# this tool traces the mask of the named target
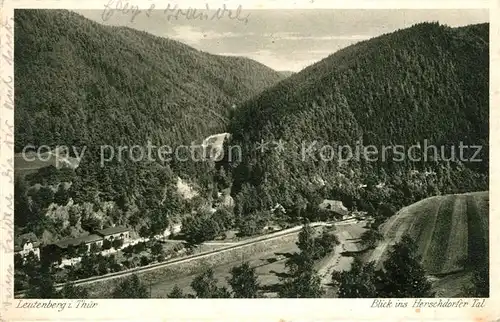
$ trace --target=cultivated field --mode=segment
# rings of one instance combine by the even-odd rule
[[[488,245],[488,213],[489,196],[487,191],[472,193],[430,197],[402,209],[380,228],[386,239],[372,253],[371,259],[381,263],[387,254],[389,246],[401,238],[404,234],[408,234],[415,240],[419,254],[422,258],[422,263],[429,274],[436,275],[448,274],[462,270],[468,261],[474,261],[487,255]]]
[[[428,273],[435,278],[435,287],[438,293],[454,296],[460,293],[459,289],[470,276],[464,271],[469,263],[477,262],[488,256],[488,232],[489,198],[488,191],[453,195],[437,196],[425,199],[402,209],[394,216],[381,226],[381,231],[386,239],[372,252],[370,260],[377,262],[380,268],[391,246],[405,234],[409,234],[415,242],[424,267]]]

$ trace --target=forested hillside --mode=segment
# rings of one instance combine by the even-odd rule
[[[234,192],[240,194],[237,200],[248,200],[252,195],[253,205],[266,209],[278,201],[298,215],[315,199],[322,197],[342,199],[348,206],[361,208],[373,212],[385,202],[395,209],[431,195],[488,189],[489,46],[488,24],[454,28],[432,23],[422,23],[409,28],[358,43],[341,50],[279,83],[243,105],[237,112],[229,130],[233,135],[232,145],[242,145],[243,151],[241,163],[233,163],[235,181]],[[451,146],[455,145],[455,155],[459,157],[459,144],[484,146],[477,157],[483,162],[460,162],[428,159],[417,162],[408,160],[394,161],[389,151],[383,161],[380,152],[384,146],[401,146],[406,150],[412,145],[419,143],[423,146],[425,139],[428,145],[445,146],[443,157],[451,157]],[[349,145],[354,153],[356,146],[375,145],[379,152],[377,161],[370,161],[363,157],[340,163],[336,148],[332,160],[316,161],[307,153],[305,158],[300,154],[316,141],[314,156],[319,157],[319,149],[325,144],[334,146]],[[285,142],[285,151],[269,146],[264,153],[259,152],[260,142],[272,142],[280,139]],[[475,150],[465,150],[463,158],[471,158]]]
[[[18,10],[15,14],[16,149],[20,149],[27,144],[111,144],[143,144],[148,139],[158,144],[179,144],[189,142],[224,130],[231,106],[253,95],[281,79],[279,73],[252,60],[236,57],[224,57],[207,54],[176,41],[155,36],[128,28],[104,26],[72,12],[55,10]]]
[[[236,205],[236,221],[251,231],[264,226],[271,214],[268,210],[280,202],[286,210],[285,222],[307,216],[315,220],[316,208],[323,198],[342,200],[348,208],[365,210],[383,219],[399,208],[431,195],[488,190],[488,102],[489,49],[487,24],[453,28],[433,23],[424,23],[352,45],[283,80],[284,76],[256,62],[244,58],[215,56],[201,52],[178,42],[130,29],[104,26],[67,11],[24,10],[15,12],[16,150],[28,144],[69,145],[88,148],[75,173],[50,169],[16,182],[17,195],[16,200],[16,225],[39,234],[48,229],[59,235],[67,235],[74,224],[87,231],[99,226],[120,223],[150,233],[160,232],[172,217],[190,211],[176,192],[177,175],[194,184],[205,200],[216,199],[217,193],[231,186]],[[217,132],[231,132],[232,140],[224,145],[240,146],[242,153],[240,160],[222,160],[220,169],[210,162],[132,162],[127,159],[100,164],[100,145],[146,146],[148,139],[155,145],[167,144],[171,146],[197,141]],[[390,151],[382,158],[380,151],[386,146],[399,146],[408,151],[409,146],[424,142],[428,145],[445,146],[443,156],[449,159],[453,145],[457,157],[459,144],[481,145],[480,162],[463,162],[430,159],[418,162],[403,159],[395,162]],[[352,147],[374,145],[379,150],[378,161],[369,161],[363,157],[341,162],[336,150],[341,144]],[[52,201],[62,206],[70,199],[82,206],[56,223],[47,223],[46,211]],[[332,146],[335,155],[327,160],[315,159],[321,152],[301,153],[309,147],[321,148],[325,143]],[[56,186],[60,181],[71,182],[69,190]],[[272,143],[263,153],[258,148],[260,142]],[[275,149],[272,141],[284,141],[284,149]],[[40,182],[46,186],[34,191],[28,187]],[[476,150],[465,150],[464,158],[471,158]],[[111,200],[117,207],[105,206]]]
[[[114,224],[126,224],[152,232],[158,232],[168,224],[168,218],[181,212],[175,186],[178,174],[206,190],[211,186],[213,165],[202,162],[188,162],[173,164],[143,160],[131,161],[127,149],[122,160],[116,160],[118,146],[130,147],[137,145],[145,149],[149,140],[154,146],[167,145],[173,148],[225,130],[235,105],[284,78],[279,73],[259,63],[245,58],[217,56],[202,52],[176,41],[156,36],[128,28],[105,26],[89,20],[73,12],[62,10],[15,10],[15,146],[18,153],[27,145],[65,145],[77,148],[78,153],[86,148],[83,158],[74,174],[52,168],[16,181],[16,225],[39,235],[48,229],[57,236],[67,236],[75,224],[87,230],[100,226]],[[45,214],[52,201],[64,207],[71,196],[75,204],[87,206],[72,211],[72,217],[64,210],[53,223]],[[115,147],[115,160],[101,166],[100,145],[109,145]],[[72,183],[68,192],[57,184],[63,181]],[[118,207],[103,208],[107,201],[115,202]],[[36,183],[46,185],[38,190],[29,188]],[[162,227],[151,227],[160,222]]]

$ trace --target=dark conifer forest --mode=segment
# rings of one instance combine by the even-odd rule
[[[83,144],[93,145],[106,144],[144,144],[148,139],[157,144],[183,144],[225,130],[232,105],[237,104],[276,82],[282,78],[279,73],[259,63],[245,58],[217,56],[202,52],[176,41],[159,37],[129,28],[105,26],[85,18],[73,12],[54,10],[18,10],[15,14],[16,147],[18,151],[28,144],[40,145]]]
[[[293,75],[248,101],[236,111],[229,130],[233,135],[231,144],[243,146],[243,155],[239,164],[233,164],[234,194],[241,194],[252,188],[260,198],[262,207],[266,208],[278,201],[288,208],[305,209],[312,199],[320,196],[343,200],[345,204],[373,212],[385,204],[398,208],[431,195],[482,190],[488,190],[489,47],[488,24],[454,28],[434,23],[421,23],[411,27],[355,44],[341,50]],[[482,162],[435,160],[431,149],[430,158],[413,161],[406,158],[396,162],[389,149],[383,161],[381,151],[383,146],[402,146],[407,149],[412,145],[421,143],[423,152],[424,142],[444,149],[446,158],[450,158],[453,145],[458,158],[458,145],[482,145],[481,153],[475,157]],[[373,145],[378,148],[378,161],[360,158],[339,163],[339,154],[334,154],[332,160],[322,161],[319,157],[319,150],[323,145],[352,147]],[[286,153],[272,147],[260,154],[259,142],[271,142],[285,140]],[[470,160],[475,150],[464,150],[464,160]],[[316,141],[315,152],[301,156]]]
[[[100,166],[100,146],[146,146],[149,140],[155,146],[167,145],[173,147],[200,140],[209,135],[225,131],[235,106],[285,77],[260,63],[245,58],[217,56],[197,50],[182,43],[125,27],[106,26],[87,19],[76,13],[64,10],[15,10],[15,152],[21,152],[26,145],[55,147],[62,145],[76,148],[79,153],[85,147],[85,154],[73,178],[68,179],[68,172],[43,169],[27,177],[27,182],[18,181],[18,195],[21,199],[32,184],[40,183],[73,182],[68,192],[76,204],[88,202],[98,205],[108,201],[116,202],[124,213],[136,206],[142,211],[140,217],[129,222],[126,216],[110,221],[135,224],[148,216],[164,200],[177,200],[176,195],[168,199],[177,175],[207,186],[213,175],[210,171],[214,167],[203,162],[168,164],[147,161],[133,162],[126,157],[121,161],[114,160],[104,167]],[[42,223],[45,211],[38,206],[29,208],[21,207],[16,214],[17,223],[23,226],[28,223],[34,226],[26,229],[40,233],[47,228],[60,235],[65,234]]]

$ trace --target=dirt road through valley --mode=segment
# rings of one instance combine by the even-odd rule
[[[340,223],[336,225],[336,234],[339,240],[340,244],[335,247],[334,251],[319,263],[317,267],[319,275],[321,279],[321,283],[327,292],[326,296],[331,297],[333,294],[330,289],[331,278],[333,271],[344,271],[349,270],[354,259],[354,257],[343,254],[346,252],[355,252],[359,250],[359,239],[361,235],[366,229],[364,228],[365,222],[361,221],[348,224],[344,224]]]

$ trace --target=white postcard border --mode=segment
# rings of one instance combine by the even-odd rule
[[[488,321],[500,320],[499,252],[491,246],[499,243],[499,199],[494,198],[499,195],[499,163],[490,162],[490,216],[490,256],[491,292],[485,309],[455,309],[451,308],[433,309],[394,308],[388,309],[370,308],[373,299],[297,299],[235,300],[185,299],[111,300],[91,300],[99,304],[93,309],[66,309],[59,312],[48,309],[16,309],[20,300],[13,299],[13,129],[14,120],[12,106],[13,94],[13,52],[11,48],[13,38],[11,33],[13,8],[103,9],[110,0],[100,1],[33,1],[1,1],[2,24],[0,34],[0,74],[2,81],[0,85],[0,207],[1,211],[0,286],[0,321],[41,320],[87,320],[210,321],[324,321],[344,321],[361,320],[380,321],[399,320]],[[216,8],[224,3],[229,7],[242,6],[247,9],[308,8],[361,8],[365,9],[384,8],[442,8],[490,8],[490,160],[499,160],[500,134],[500,118],[498,109],[500,90],[499,66],[500,52],[500,1],[443,0],[395,1],[321,1],[317,0],[299,1],[181,1],[122,1],[146,10],[154,3],[158,5],[177,4],[181,7],[204,7],[206,3]],[[412,303],[411,299],[393,299]],[[75,303],[78,300],[60,300]]]

